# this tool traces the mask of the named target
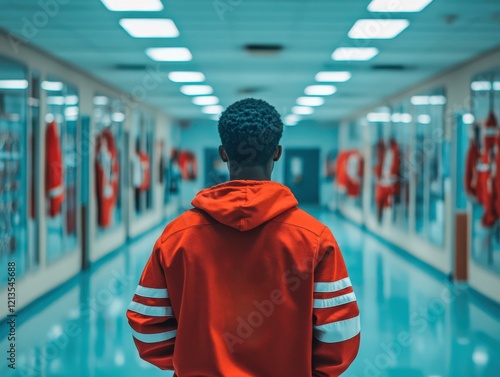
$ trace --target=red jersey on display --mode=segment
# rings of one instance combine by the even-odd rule
[[[59,128],[56,122],[51,122],[47,127],[46,131],[45,150],[45,173],[46,193],[49,204],[48,216],[54,217],[60,214],[62,210],[62,204],[64,200],[65,189],[64,184],[64,170],[62,152],[59,132]]]
[[[399,146],[395,140],[391,140],[389,143],[389,147],[385,149],[382,167],[381,175],[376,185],[375,200],[379,208],[391,207],[394,195],[398,194],[400,189],[399,177],[401,156]]]
[[[180,168],[183,180],[196,180],[198,173],[198,169],[196,157],[193,153],[187,151],[183,151],[178,154],[178,164]]]
[[[175,370],[177,376],[277,376],[297,377],[318,376],[338,376],[346,370],[357,354],[360,342],[359,312],[352,286],[338,245],[330,230],[318,221],[297,207],[298,203],[289,189],[277,183],[268,181],[232,181],[200,192],[192,203],[195,209],[188,211],[168,225],[154,247],[127,313],[136,345],[142,358],[162,369]]]
[[[480,155],[480,151],[479,147],[473,138],[470,143],[469,148],[467,152],[465,173],[464,180],[464,184],[465,190],[468,195],[476,197],[477,195],[477,173],[476,166],[478,162]]]
[[[116,148],[112,134],[107,130],[97,137],[96,149],[96,180],[99,220],[99,225],[105,228],[112,225],[113,217],[113,212],[116,204],[118,192],[118,174],[119,168]]]

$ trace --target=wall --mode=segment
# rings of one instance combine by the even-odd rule
[[[344,127],[351,121],[362,117],[378,107],[397,102],[436,88],[444,87],[447,98],[445,125],[446,134],[444,141],[452,142],[457,125],[456,123],[457,115],[466,112],[470,112],[471,99],[470,90],[470,84],[474,75],[498,66],[500,61],[500,49],[497,48],[472,60],[444,72],[440,75],[398,94],[385,99],[369,107],[360,110],[341,122]],[[367,228],[407,251],[447,275],[452,273],[454,264],[455,205],[455,186],[463,184],[456,179],[456,165],[454,159],[449,161],[451,170],[451,180],[446,183],[445,217],[446,221],[445,247],[441,250],[436,250],[436,247],[390,228],[381,226],[366,214],[368,210],[365,205],[364,222]],[[478,265],[469,256],[469,283],[472,288],[493,300],[500,303],[500,277],[484,269]],[[359,220],[359,213],[349,208],[344,208],[343,212],[347,217]],[[365,150],[365,155],[369,156],[369,145]],[[366,170],[365,174],[369,179],[370,170]],[[437,139],[432,141],[438,143],[443,141]],[[368,158],[366,166],[371,166]],[[469,255],[471,246],[469,243]]]
[[[80,99],[80,116],[86,115],[91,116],[94,109],[93,98],[96,93],[116,98],[125,98],[126,94],[117,89],[105,84],[88,74],[45,53],[31,46],[21,43],[14,50],[12,42],[7,36],[0,32],[0,47],[1,55],[21,63],[28,69],[38,72],[42,79],[48,76],[54,76],[78,88]],[[77,199],[78,207],[77,212],[79,245],[77,249],[51,265],[47,265],[46,235],[44,231],[39,231],[36,241],[40,257],[40,262],[37,268],[21,278],[16,283],[17,291],[24,293],[17,296],[16,309],[19,310],[38,298],[75,276],[81,269],[82,256],[81,241],[81,192]],[[90,187],[89,220],[90,225],[88,242],[91,253],[90,257],[91,261],[95,261],[127,242],[129,227],[134,230],[133,235],[138,235],[138,231],[145,231],[158,224],[164,218],[162,206],[157,206],[151,218],[138,219],[127,225],[127,211],[124,204],[124,224],[112,232],[101,238],[97,238],[95,226],[96,210],[96,198],[93,194],[94,180],[94,166],[91,162],[89,166]],[[130,107],[139,107],[155,115],[157,120],[157,129],[167,127],[167,136],[175,133],[175,127],[170,125],[171,120],[157,109],[141,104],[130,102]],[[39,189],[37,195],[37,211],[40,215],[37,221],[40,230],[46,229],[45,208],[45,176],[41,173],[39,183]],[[44,137],[40,137],[37,145],[40,155],[37,168],[40,172],[44,172],[44,158],[45,152]],[[41,115],[40,120],[44,124],[46,104],[46,98],[43,90],[40,102]],[[0,289],[0,298],[1,302],[7,302],[7,289]],[[6,305],[1,305],[0,310],[0,319],[6,317],[8,309]],[[128,117],[125,127],[130,130],[132,117]],[[94,149],[90,146],[90,158],[93,162],[94,154]],[[156,192],[160,191],[160,187],[155,187]],[[93,142],[91,131],[90,142]],[[84,157],[79,149],[79,155]],[[78,181],[79,188],[82,182]],[[125,197],[124,203],[128,202]]]

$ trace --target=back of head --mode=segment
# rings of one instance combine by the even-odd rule
[[[223,146],[226,151],[230,161],[235,162],[242,166],[253,166],[264,165],[271,159],[279,144],[283,133],[283,123],[279,114],[274,107],[262,100],[249,98],[237,102],[227,108],[221,116],[218,127],[221,140]]]

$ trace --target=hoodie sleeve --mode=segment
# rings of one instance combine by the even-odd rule
[[[173,356],[177,325],[177,322],[170,303],[165,274],[161,262],[159,242],[157,242],[150,258],[146,265],[132,301],[127,312],[127,317],[132,330],[134,341],[142,359],[164,370],[173,370]]]
[[[313,377],[337,377],[347,370],[356,357],[358,352],[360,341],[360,324],[359,311],[356,299],[340,249],[330,230],[326,227],[321,235],[318,254],[319,262],[315,271],[313,318],[313,328],[314,332],[313,345]]]

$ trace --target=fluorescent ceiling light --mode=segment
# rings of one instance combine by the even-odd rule
[[[350,47],[341,47],[343,48],[338,48],[334,51],[332,55],[332,59],[338,61],[366,61],[370,60],[376,56],[379,52],[377,48],[371,47],[360,48]]]
[[[175,38],[179,36],[179,32],[174,22],[170,19],[121,19],[120,24],[131,37],[138,38]]]
[[[462,119],[464,124],[469,125],[474,124],[475,120],[475,118],[473,114],[467,113],[462,115]]]
[[[194,97],[193,99],[193,103],[196,105],[202,106],[213,105],[217,105],[219,102],[219,98],[215,96],[201,96],[199,97]]]
[[[205,81],[205,76],[203,73],[199,72],[170,72],[168,76],[171,81],[180,83],[189,82],[201,82]]]
[[[412,118],[411,114],[405,113],[394,113],[393,115],[392,113],[391,120],[395,123],[411,123],[412,119]]]
[[[422,114],[418,116],[418,123],[423,124],[431,124],[431,116],[426,114]]]
[[[109,98],[105,96],[95,96],[93,100],[94,105],[99,106],[104,106],[109,104]]]
[[[163,3],[159,0],[101,0],[107,9],[111,11],[159,11],[163,10]]]
[[[348,81],[351,77],[351,73],[346,71],[330,72],[324,71],[326,72],[320,72],[316,75],[315,80],[319,82],[344,82]]]
[[[150,48],[146,50],[146,54],[153,60],[158,61],[192,61],[192,55],[188,48]]]
[[[47,99],[47,104],[50,105],[64,105],[65,103],[65,98],[62,96],[48,96]]]
[[[0,89],[21,90],[27,89],[29,84],[27,80],[0,80]]]
[[[313,108],[304,106],[296,106],[292,108],[292,112],[297,115],[309,115],[313,114],[314,110]]]
[[[490,91],[492,88],[491,82],[489,81],[475,81],[471,83],[471,89],[474,91]],[[496,81],[493,83],[493,89],[496,91],[500,91],[500,81]]]
[[[298,115],[294,115],[293,114],[286,116],[284,122],[287,126],[293,126],[297,124],[300,120],[301,119]]]
[[[223,112],[223,107],[219,105],[215,105],[213,106],[206,106],[202,108],[202,112],[206,114],[217,115]]]
[[[44,81],[43,81],[41,85],[42,89],[46,91],[60,91],[63,89],[64,85],[62,82]]]
[[[188,95],[208,95],[213,93],[213,89],[211,86],[207,85],[183,85],[180,90],[183,94]]]
[[[445,96],[439,95],[429,96],[429,104],[432,105],[445,105],[447,102],[447,100]]]
[[[79,113],[79,108],[75,106],[71,107],[67,107],[64,112],[66,117],[74,117],[78,115]]]
[[[428,5],[434,0],[374,0],[368,5],[368,10],[372,12],[420,12]]]
[[[319,97],[299,97],[297,100],[297,104],[303,106],[319,106],[323,105],[325,101],[323,98]]]
[[[79,97],[76,95],[70,95],[65,97],[65,104],[71,106],[77,105],[79,101]]]
[[[113,113],[111,118],[113,122],[120,123],[124,121],[125,119],[125,115],[124,113],[116,112],[114,113]]]
[[[354,39],[390,39],[394,38],[407,28],[409,25],[409,20],[383,19],[363,19],[357,21],[348,33],[349,38]]]
[[[209,117],[211,118],[209,119],[211,119],[218,122],[220,119],[220,115],[213,115]]]
[[[368,113],[366,119],[370,122],[389,122],[391,119],[390,114],[388,113]]]
[[[305,92],[306,95],[310,95],[313,96],[317,95],[321,96],[325,95],[333,95],[337,90],[335,86],[331,85],[314,85],[306,87]]]
[[[423,105],[442,105],[446,104],[447,101],[445,96],[439,95],[435,95],[433,96],[415,96],[411,97],[411,103],[416,106]]]

